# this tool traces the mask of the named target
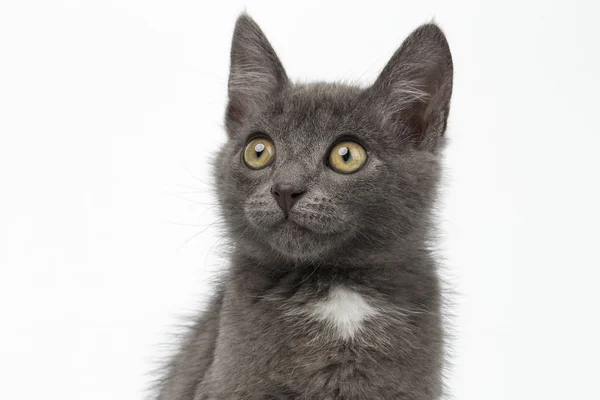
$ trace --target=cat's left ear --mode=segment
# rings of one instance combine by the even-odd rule
[[[374,84],[368,91],[371,102],[376,107],[375,111],[385,130],[400,135],[402,140],[410,141],[418,148],[435,151],[445,132],[449,111],[453,77],[453,63],[449,47],[444,34],[436,24],[426,24],[415,30],[405,41],[392,57]]]
[[[285,87],[288,83],[287,75],[278,57],[264,34],[256,22],[246,14],[242,14],[238,19],[234,31],[231,49],[231,60],[228,87],[229,102],[227,110],[226,121],[228,127],[233,128],[242,121],[248,114],[253,113]]]

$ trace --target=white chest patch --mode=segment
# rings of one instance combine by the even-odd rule
[[[310,313],[312,317],[317,320],[325,322],[333,327],[342,339],[351,339],[363,329],[363,322],[377,315],[378,311],[369,304],[360,294],[356,292],[341,286],[334,286],[330,290],[327,298],[316,303]]]

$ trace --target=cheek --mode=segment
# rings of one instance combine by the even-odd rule
[[[272,226],[281,220],[282,213],[274,199],[270,189],[270,185],[263,183],[255,187],[249,188],[249,193],[245,198],[242,204],[244,214],[248,221],[254,226],[258,228],[267,228]]]
[[[339,196],[338,193],[328,191],[327,185],[318,184],[313,186],[305,196],[300,199],[290,212],[291,217],[302,226],[314,232],[323,234],[330,233],[342,233],[352,227],[352,213],[349,212],[346,200]]]
[[[349,219],[352,229],[367,234],[371,233],[384,236],[398,229],[399,224],[404,227],[409,226],[412,215],[412,205],[407,203],[404,192],[406,187],[406,183],[401,184],[397,182],[407,180],[400,178],[404,173],[394,166],[375,159],[369,166],[353,175],[336,177],[335,187],[341,204],[343,204]]]
[[[340,200],[340,203],[345,205],[349,212],[361,211],[366,206],[376,206],[380,203],[379,193],[384,185],[383,179],[385,175],[381,161],[372,158],[362,169],[353,174],[346,175],[328,171],[327,176],[323,183],[323,187],[327,189],[330,195]]]
[[[231,219],[231,222],[239,225],[244,218],[246,204],[249,199],[255,198],[260,184],[257,180],[257,176],[252,176],[252,172],[242,163],[240,152],[224,151],[219,156],[216,166],[217,187],[219,196],[220,206],[224,211],[227,218]]]

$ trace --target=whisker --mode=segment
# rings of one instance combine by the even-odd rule
[[[216,223],[217,222],[223,222],[221,218],[220,218],[217,220],[210,224],[198,224],[182,223],[174,221],[165,221],[166,223],[180,226],[199,227],[204,228]]]
[[[208,189],[205,189],[193,186],[181,184],[178,184],[177,187],[185,188],[186,189],[190,189],[194,191],[210,193],[214,190],[212,188]]]
[[[201,183],[214,189],[216,189],[216,185],[212,184],[214,183],[209,183],[204,181],[196,176],[194,174],[185,163],[185,162],[181,161],[183,166],[190,175],[196,180]]]
[[[212,226],[218,223],[222,222],[223,221],[217,220],[208,225],[203,229],[199,232],[195,234],[184,242],[180,247],[181,248],[187,244],[189,242],[203,233]]]

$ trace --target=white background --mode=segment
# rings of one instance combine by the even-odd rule
[[[455,62],[455,87],[445,163],[447,175],[441,212],[446,277],[456,293],[452,310],[455,316],[454,365],[447,380],[456,400],[596,399],[600,358],[599,285],[600,134],[597,120],[600,92],[598,2],[570,1],[456,1],[230,2],[174,1],[4,1],[0,6],[0,399],[143,399],[156,366],[169,348],[179,325],[209,295],[211,278],[224,266],[207,162],[224,139],[222,125],[231,34],[236,15],[246,9],[263,27],[293,79],[320,79],[370,83],[410,30],[435,17],[448,36]]]

